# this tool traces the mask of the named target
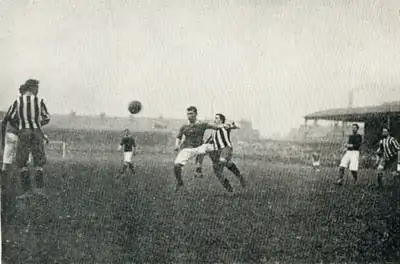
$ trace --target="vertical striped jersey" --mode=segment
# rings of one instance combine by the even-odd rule
[[[18,97],[9,109],[6,115],[9,118],[18,120],[18,129],[32,129],[41,128],[42,125],[49,123],[50,119],[50,115],[45,104],[43,99],[31,94],[26,94]]]
[[[378,155],[383,155],[383,157],[390,159],[397,157],[398,153],[400,150],[400,145],[398,141],[393,137],[392,136],[388,136],[385,138],[381,139],[379,143],[379,147],[377,151]]]
[[[206,141],[206,143],[211,144],[213,144],[215,150],[219,150],[226,147],[231,147],[232,149],[232,145],[231,141],[230,136],[231,129],[228,129],[224,127],[222,128],[218,128]]]

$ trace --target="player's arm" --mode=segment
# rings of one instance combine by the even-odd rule
[[[6,129],[7,125],[11,120],[14,116],[14,118],[16,117],[17,101],[14,101],[13,105],[10,106],[6,114],[3,119],[1,127],[1,131],[2,143],[1,147],[3,151],[5,146],[5,141]]]
[[[231,123],[225,123],[229,126],[225,128],[229,129],[228,130],[240,129],[240,127],[235,124],[237,123],[233,122],[229,122]]]
[[[119,152],[122,148],[124,144],[124,140],[122,139],[121,138],[120,144],[118,146],[118,150]]]
[[[362,136],[360,135],[359,134],[356,138],[355,142],[353,143],[355,144],[348,144],[352,146],[350,147],[354,147],[359,149],[361,147],[362,141]]]
[[[218,125],[210,123],[205,123],[206,129],[212,129],[216,130],[220,128],[232,129],[234,126],[233,127],[232,123],[227,123]]]
[[[184,128],[183,125],[180,129],[175,141],[175,143],[174,150],[177,151],[179,150],[183,136],[183,132]]]
[[[383,149],[382,140],[380,140],[379,143],[378,150],[377,148],[376,154],[380,159],[383,155]]]
[[[42,126],[47,125],[50,121],[50,115],[47,109],[47,108],[46,104],[45,104],[43,99],[41,99],[40,103],[41,119],[40,123]]]
[[[396,138],[393,137],[392,140],[392,146],[397,150],[395,151],[400,151],[400,145],[398,141],[397,142]]]

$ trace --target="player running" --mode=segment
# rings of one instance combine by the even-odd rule
[[[223,177],[223,171],[225,167],[233,173],[239,180],[242,187],[246,186],[245,180],[243,176],[240,171],[232,160],[233,150],[232,141],[231,143],[230,133],[232,129],[236,129],[238,128],[233,122],[230,128],[224,127],[219,127],[213,134],[206,142],[206,144],[212,144],[213,148],[208,153],[212,161],[214,173],[221,182],[225,188],[227,190],[232,193],[233,189],[228,179]],[[215,124],[219,126],[225,124],[226,118],[223,114],[217,113],[214,120]],[[210,147],[205,149],[210,150]]]
[[[400,144],[395,138],[390,135],[388,128],[382,128],[382,138],[379,142],[379,147],[377,151],[377,155],[379,158],[377,161],[378,165],[377,169],[378,173],[378,187],[382,187],[382,183],[383,175],[385,170],[391,170],[393,176],[398,176],[398,154],[400,150]]]
[[[181,127],[176,139],[175,146],[174,150],[179,152],[174,162],[174,173],[177,181],[176,192],[183,186],[182,173],[182,169],[187,163],[191,159],[201,154],[205,154],[206,152],[205,146],[203,144],[204,134],[207,129],[218,129],[219,126],[203,122],[197,120],[197,112],[198,114],[197,107],[191,106],[187,108],[187,116],[189,123]],[[185,137],[183,140],[183,136]]]
[[[123,165],[120,171],[121,174],[124,174],[127,168],[129,168],[133,174],[135,171],[132,162],[132,155],[136,155],[136,143],[129,130],[127,128],[125,131],[124,129],[124,134],[123,138],[122,138],[119,146],[118,149],[119,150],[123,149],[124,158],[123,159]]]

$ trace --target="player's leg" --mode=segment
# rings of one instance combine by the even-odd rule
[[[378,187],[382,187],[383,186],[383,182],[384,176],[385,171],[390,171],[392,177],[393,175],[394,179],[396,178],[398,174],[397,169],[397,156],[396,158],[388,159],[384,159],[383,163],[378,166]]]
[[[129,160],[130,162],[131,156],[131,152],[127,152],[129,151],[123,153],[123,162],[122,167],[120,171],[121,174],[123,174],[127,171],[125,170],[129,167],[128,164]]]
[[[125,152],[126,154],[125,158],[125,162],[128,167],[132,173],[135,173],[134,166],[133,168],[132,160],[133,152],[131,151],[129,152]]]
[[[120,170],[120,174],[124,174],[127,168],[127,165],[123,160],[122,165]]]
[[[15,205],[15,180],[12,174],[8,173],[12,164],[14,163],[16,155],[16,151],[18,140],[18,136],[12,133],[6,133],[5,138],[5,143],[3,155],[3,163],[1,179],[1,199],[2,225],[3,227],[11,221],[14,215]]]
[[[320,155],[316,152],[315,151],[312,155],[312,163],[313,169],[317,172],[321,171],[320,170]]]
[[[383,184],[383,176],[385,169],[386,166],[387,168],[387,161],[386,163],[385,158],[381,157],[377,167],[377,183],[378,187],[381,187]]]
[[[32,187],[29,172],[27,165],[28,157],[31,150],[31,143],[32,131],[27,129],[19,131],[19,140],[17,145],[16,156],[16,161],[19,171],[20,180],[22,189],[24,193],[17,198],[22,199],[27,198],[31,196]]]
[[[221,151],[216,151],[209,153],[209,155],[211,159],[214,173],[217,178],[228,192],[232,192],[234,190],[233,189],[228,179],[223,176],[223,172],[225,165],[225,164],[220,162],[220,159]]]
[[[180,150],[174,162],[174,173],[176,180],[177,185],[176,190],[177,191],[183,186],[182,173],[182,169],[187,163],[193,154],[193,149],[187,148]]]
[[[358,175],[359,159],[359,152],[357,151],[352,151],[350,157],[350,163],[349,168],[353,177],[353,182],[356,183],[358,179]]]
[[[35,192],[38,194],[44,195],[44,173],[43,168],[47,161],[45,151],[43,140],[42,132],[39,130],[34,130],[32,134],[31,141],[31,147],[32,151],[31,151],[33,158],[33,164],[35,168],[35,179],[36,187]]]
[[[342,158],[339,167],[339,173],[338,178],[336,184],[338,185],[342,185],[343,183],[343,181],[345,169],[346,168],[349,166],[350,160],[350,156],[349,151],[347,151]]]
[[[195,177],[203,178],[203,174],[202,170],[205,154],[201,154],[197,156],[196,157],[196,166]]]
[[[244,178],[240,171],[236,165],[232,160],[233,153],[233,149],[230,147],[226,147],[221,150],[220,158],[220,162],[229,170],[238,178],[242,187],[245,187],[246,183]]]
[[[33,156],[31,151],[29,154],[27,165],[30,166],[28,165],[33,163]]]

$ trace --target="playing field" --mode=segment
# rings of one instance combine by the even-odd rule
[[[72,160],[61,161],[51,160],[46,170],[48,199],[35,198],[26,202],[19,202],[14,222],[3,230],[3,259],[8,263],[122,263],[327,263],[400,261],[400,195],[397,187],[387,187],[380,191],[369,185],[374,181],[372,172],[364,171],[360,173],[361,181],[355,186],[349,184],[340,188],[332,184],[336,175],[335,169],[325,168],[319,173],[313,172],[310,168],[293,164],[272,164],[260,159],[256,160],[251,158],[237,160],[238,165],[244,172],[249,184],[243,191],[234,177],[225,172],[234,183],[235,194],[226,194],[212,174],[209,160],[205,166],[205,179],[193,178],[194,164],[187,167],[184,173],[186,190],[178,195],[174,193],[175,182],[172,172],[172,155],[141,154],[135,157],[137,174],[119,177],[117,171],[120,164],[120,156],[115,154],[94,157],[88,154]]]

